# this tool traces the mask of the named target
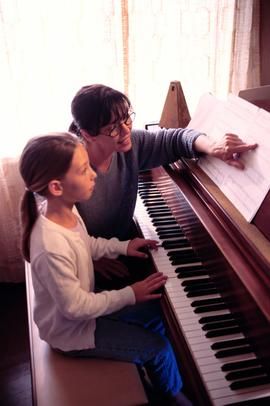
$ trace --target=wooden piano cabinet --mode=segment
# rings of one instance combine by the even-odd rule
[[[267,195],[252,223],[248,223],[219,189],[194,161],[182,159],[166,167],[156,168],[141,175],[142,183],[153,184],[172,214],[177,223],[183,231],[197,257],[210,276],[210,280],[219,288],[218,292],[228,307],[230,314],[241,315],[241,334],[249,343],[255,357],[267,372],[267,386],[244,391],[244,400],[262,398],[263,403],[270,402],[270,348],[269,344],[270,330],[270,194]],[[242,398],[242,392],[235,392],[226,382],[225,387],[230,396],[214,394],[215,390],[208,382],[200,365],[196,350],[192,351],[192,341],[193,337],[189,340],[182,314],[182,300],[186,295],[183,287],[180,294],[177,289],[181,283],[169,261],[162,259],[159,266],[166,272],[173,288],[166,287],[162,303],[165,321],[179,362],[179,366],[184,378],[184,390],[196,406],[221,405],[238,403]],[[161,127],[184,127],[189,114],[180,82],[171,82],[160,122]],[[137,220],[141,216],[145,220],[139,221],[139,227],[154,238],[152,219],[147,220],[147,209],[139,202]],[[196,327],[200,332],[197,341],[205,338],[198,324],[201,320],[196,319]],[[158,269],[159,260],[152,254],[154,266]],[[161,186],[165,178],[166,186]],[[193,315],[189,323],[193,323]],[[178,304],[174,305],[175,297]],[[190,307],[185,301],[184,306]],[[181,294],[181,300],[176,296]],[[163,256],[167,256],[166,249]],[[215,357],[214,350],[211,356]],[[187,314],[193,314],[193,310]],[[209,348],[209,342],[205,345]],[[148,225],[144,226],[143,221]]]
[[[216,285],[221,288],[219,293],[224,299],[231,314],[241,314],[241,332],[249,341],[254,353],[270,374],[270,349],[268,343],[268,339],[270,335],[269,312],[269,284],[266,277],[262,284],[260,269],[249,250],[252,245],[250,240],[246,239],[248,251],[243,244],[244,236],[240,232],[232,231],[231,227],[224,219],[223,207],[222,215],[218,216],[217,207],[206,198],[203,193],[198,191],[184,168],[179,165],[176,169],[169,168],[156,168],[149,174],[145,174],[145,184],[155,184],[165,204],[170,210],[174,218],[181,228],[198,257]],[[209,393],[205,386],[205,378],[196,357],[196,350],[193,354],[189,337],[182,328],[181,308],[179,304],[174,307],[174,297],[170,296],[170,290],[165,286],[165,292],[162,302],[163,311],[169,334],[178,359],[181,372],[184,378],[184,390],[191,399],[195,405],[221,405],[220,400],[213,403]],[[258,241],[264,241],[266,254],[269,248],[269,243],[259,231],[255,232],[257,249],[259,249]],[[181,281],[168,270],[169,281],[173,279],[175,285],[180,288]],[[266,268],[269,264],[263,254],[254,252],[255,258],[257,254]],[[246,224],[248,230],[251,238],[255,226]],[[162,258],[161,262],[162,270],[157,265],[157,270],[167,271],[164,267],[164,262]],[[165,179],[166,187],[161,186]],[[181,211],[184,206],[184,215]]]

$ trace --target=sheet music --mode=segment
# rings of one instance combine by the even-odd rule
[[[258,142],[258,147],[253,151],[246,152],[240,156],[245,165],[245,170],[240,170],[228,165],[220,160],[212,157],[207,157],[200,159],[199,165],[216,184],[249,222],[253,219],[263,200],[270,188],[270,113],[269,113],[234,95],[230,95],[226,101],[221,101],[209,94],[202,96],[194,115],[188,127],[197,129],[205,133],[213,139],[218,140],[222,138],[225,133],[235,133],[246,142],[251,143]]]

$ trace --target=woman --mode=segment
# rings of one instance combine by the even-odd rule
[[[95,84],[82,87],[72,100],[71,109],[74,120],[69,129],[84,140],[93,167],[97,173],[96,186],[92,197],[87,201],[79,203],[77,207],[86,225],[88,232],[96,236],[102,236],[108,238],[115,236],[126,239],[134,235],[133,217],[137,195],[139,171],[145,170],[174,162],[182,156],[190,159],[197,158],[202,154],[207,154],[220,159],[240,169],[244,167],[242,161],[234,159],[234,153],[240,154],[255,148],[257,144],[246,144],[234,134],[226,134],[221,142],[212,143],[206,135],[192,129],[162,129],[155,133],[144,130],[133,130],[132,125],[134,114],[130,101],[127,96],[116,90],[101,84]],[[114,274],[129,276],[129,271],[118,262],[108,267],[104,260],[94,266],[98,276],[102,274],[108,279]]]

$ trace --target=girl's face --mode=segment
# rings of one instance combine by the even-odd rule
[[[91,167],[89,162],[89,158],[86,149],[80,143],[75,149],[71,165],[68,171],[65,176],[61,181],[63,191],[62,197],[72,203],[83,201],[88,199],[92,195],[95,184],[96,173],[94,171]]]

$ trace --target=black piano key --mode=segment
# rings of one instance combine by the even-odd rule
[[[167,215],[173,216],[171,211],[169,210],[168,209],[164,204],[164,206],[156,205],[154,206],[150,206],[146,208],[148,214],[150,215],[150,213],[154,215],[158,213],[159,212],[166,212],[169,214]]]
[[[158,232],[164,233],[165,233],[165,232],[169,234],[173,232],[180,232],[184,233],[183,232],[179,226],[179,225],[175,226],[170,226],[166,228],[164,226],[162,227],[156,227],[156,231],[158,235],[160,233]]]
[[[182,279],[197,277],[204,276],[204,275],[208,276],[209,274],[207,270],[203,268],[199,269],[201,270],[186,270],[176,269],[175,272],[177,274],[177,278]],[[191,267],[192,269],[192,266]]]
[[[194,310],[194,313],[198,314],[203,313],[222,310],[228,309],[228,305],[224,304],[226,303],[222,303],[220,304],[206,306],[208,305],[199,307]]]
[[[162,211],[166,211],[172,214],[172,213],[169,207],[165,204],[160,204],[160,206],[156,206],[156,205],[152,207],[149,204],[146,208],[146,210],[148,213],[153,212],[153,213],[155,212]]]
[[[231,381],[246,378],[258,376],[267,374],[267,372],[263,366],[260,367],[252,368],[251,368],[243,370],[231,372],[226,375],[225,376],[226,380]]]
[[[152,210],[164,209],[169,211],[171,212],[170,208],[168,207],[164,201],[165,200],[155,199],[142,199],[144,200],[144,204],[147,211]]]
[[[210,323],[203,325],[202,330],[205,331],[209,331],[217,329],[225,328],[230,327],[237,326],[239,325],[237,321],[235,320],[229,320],[225,321],[222,321]]]
[[[148,215],[150,218],[151,219],[157,220],[161,215],[163,217],[161,218],[168,216],[166,217],[173,218],[171,213],[167,210],[163,210],[155,211],[149,210]]]
[[[217,342],[212,344],[211,347],[214,350],[218,350],[223,349],[236,347],[240,346],[247,345],[249,344],[249,340],[246,338],[242,338],[240,339],[236,339],[224,341]]]
[[[169,234],[167,235],[175,234],[179,233],[180,235],[185,237],[185,235],[183,231],[180,227],[170,226],[166,227],[162,226],[164,227],[158,227],[157,226],[156,231],[158,235]]]
[[[234,382],[230,384],[230,388],[233,390],[237,390],[264,385],[270,383],[270,376],[262,376],[264,377],[249,378],[251,379],[242,380]]]
[[[178,233],[184,236],[185,236],[185,234],[181,227],[177,226],[170,226],[170,225],[167,227],[163,225],[162,227],[156,227],[156,233],[159,234],[169,234],[169,235],[173,234]]]
[[[192,258],[196,258],[198,261],[199,259],[196,255],[192,248],[188,247],[184,248],[186,249],[180,249],[176,251],[168,251],[167,254],[169,258],[174,259],[178,259],[184,256],[188,256]]]
[[[192,307],[196,307],[215,304],[220,304],[220,303],[224,304],[224,299],[222,298],[211,298],[209,299],[205,299],[194,301],[191,304]]]
[[[171,264],[176,266],[179,265],[196,264],[201,261],[197,258],[193,258],[195,257],[189,252],[184,252],[183,250],[183,255],[175,256],[177,257],[169,256],[169,259],[171,263]]]
[[[182,254],[180,256],[179,253],[175,255],[170,254],[170,256],[167,251],[168,258],[169,256],[170,261],[179,261],[179,264],[181,264],[183,260],[185,264],[188,261],[186,260],[190,260],[190,263],[198,262],[200,261],[198,258],[194,257],[193,252],[187,247],[182,250]]]
[[[208,280],[206,279],[205,283],[201,283],[201,282],[196,283],[196,280],[192,280],[190,284],[184,285],[184,291],[188,292],[192,292],[209,289],[213,289],[213,288],[217,289],[216,285],[209,278]],[[183,282],[181,284],[183,287]]]
[[[258,358],[254,358],[254,359],[239,361],[227,363],[223,365],[222,365],[221,369],[225,372],[248,368],[252,367],[261,366],[261,362]]]
[[[213,283],[209,282],[208,284],[206,283],[207,284],[189,285],[184,287],[184,291],[188,293],[196,294],[197,291],[199,293],[200,291],[204,292],[205,291],[212,291],[218,293],[220,293],[221,290],[217,288],[217,286]]]
[[[158,226],[165,225],[167,226],[172,225],[177,225],[177,224],[176,220],[171,219],[171,220],[164,219],[160,220],[162,219],[158,220],[153,220],[152,222],[154,226]]]
[[[190,247],[188,240],[183,240],[175,239],[177,240],[169,241],[167,240],[162,242],[162,244],[163,248],[168,249],[177,248],[181,248]]]
[[[229,320],[237,318],[239,318],[240,315],[237,313],[227,313],[227,314],[211,316],[202,317],[199,321],[200,324],[204,324],[205,323],[218,321],[223,320]]]
[[[170,250],[170,244],[172,244],[172,249],[177,248],[177,246],[173,246],[178,242],[180,243],[179,248],[181,248],[183,243],[184,245],[191,248],[192,250],[192,246],[191,246],[189,241],[186,237],[184,233],[180,230],[181,231],[166,232],[168,231],[163,232],[159,232],[158,235],[163,237],[164,242],[168,241],[168,245],[167,249]],[[168,236],[167,239],[163,236],[166,235]]]
[[[219,293],[217,289],[215,288],[210,289],[210,288],[208,289],[196,290],[188,292],[186,296],[189,298],[193,298],[197,297],[206,296],[213,294],[215,294]]]
[[[254,352],[250,346],[243,346],[245,347],[240,347],[223,350],[218,351],[215,353],[215,357],[218,358],[222,358],[234,356],[246,354]]]
[[[217,330],[209,331],[204,335],[208,338],[211,338],[223,336],[235,334],[242,333],[242,331],[241,327],[232,327],[230,328]]]
[[[159,232],[157,233],[161,241],[162,240],[166,240],[170,238],[178,238],[180,237],[185,238],[185,236],[183,232],[182,231],[178,231],[176,232],[170,232],[172,233],[164,232],[165,233]]]
[[[217,286],[212,282],[210,281],[210,277],[208,283],[203,284],[201,283],[196,284],[195,281],[196,280],[193,280],[194,284],[184,286],[184,291],[186,292],[190,292],[190,293],[194,292],[195,293],[201,291],[210,290],[214,289],[217,290]]]
[[[167,218],[165,217],[172,218],[174,217],[171,214],[171,213],[164,212],[161,212],[157,213],[149,213],[149,217],[154,219],[156,220],[162,218]]]
[[[138,191],[142,193],[147,193],[152,191],[153,192],[160,193],[160,191],[158,189],[156,184],[152,183],[151,186],[149,183],[148,185],[142,182],[140,183],[139,181],[138,186]]]
[[[199,260],[197,259],[192,258],[188,257],[182,257],[184,258],[179,258],[172,260],[170,258],[170,261],[173,266],[182,265],[195,264],[199,262]]]
[[[167,251],[167,255],[171,261],[179,261],[189,259],[191,263],[198,262],[201,260],[195,256],[194,257],[194,252],[189,248],[191,247],[184,247],[182,248],[178,248],[178,251],[174,251],[177,253],[175,255],[171,253],[173,251]],[[180,255],[180,251],[181,249],[181,253]]]
[[[199,264],[195,264],[191,265],[183,266],[176,268],[176,272],[187,271],[194,271],[205,270],[205,269],[201,263]]]
[[[200,278],[202,279],[197,279],[189,281],[184,281],[180,284],[184,287],[191,288],[198,286],[201,286],[211,284],[213,283],[211,279],[209,278]]]

